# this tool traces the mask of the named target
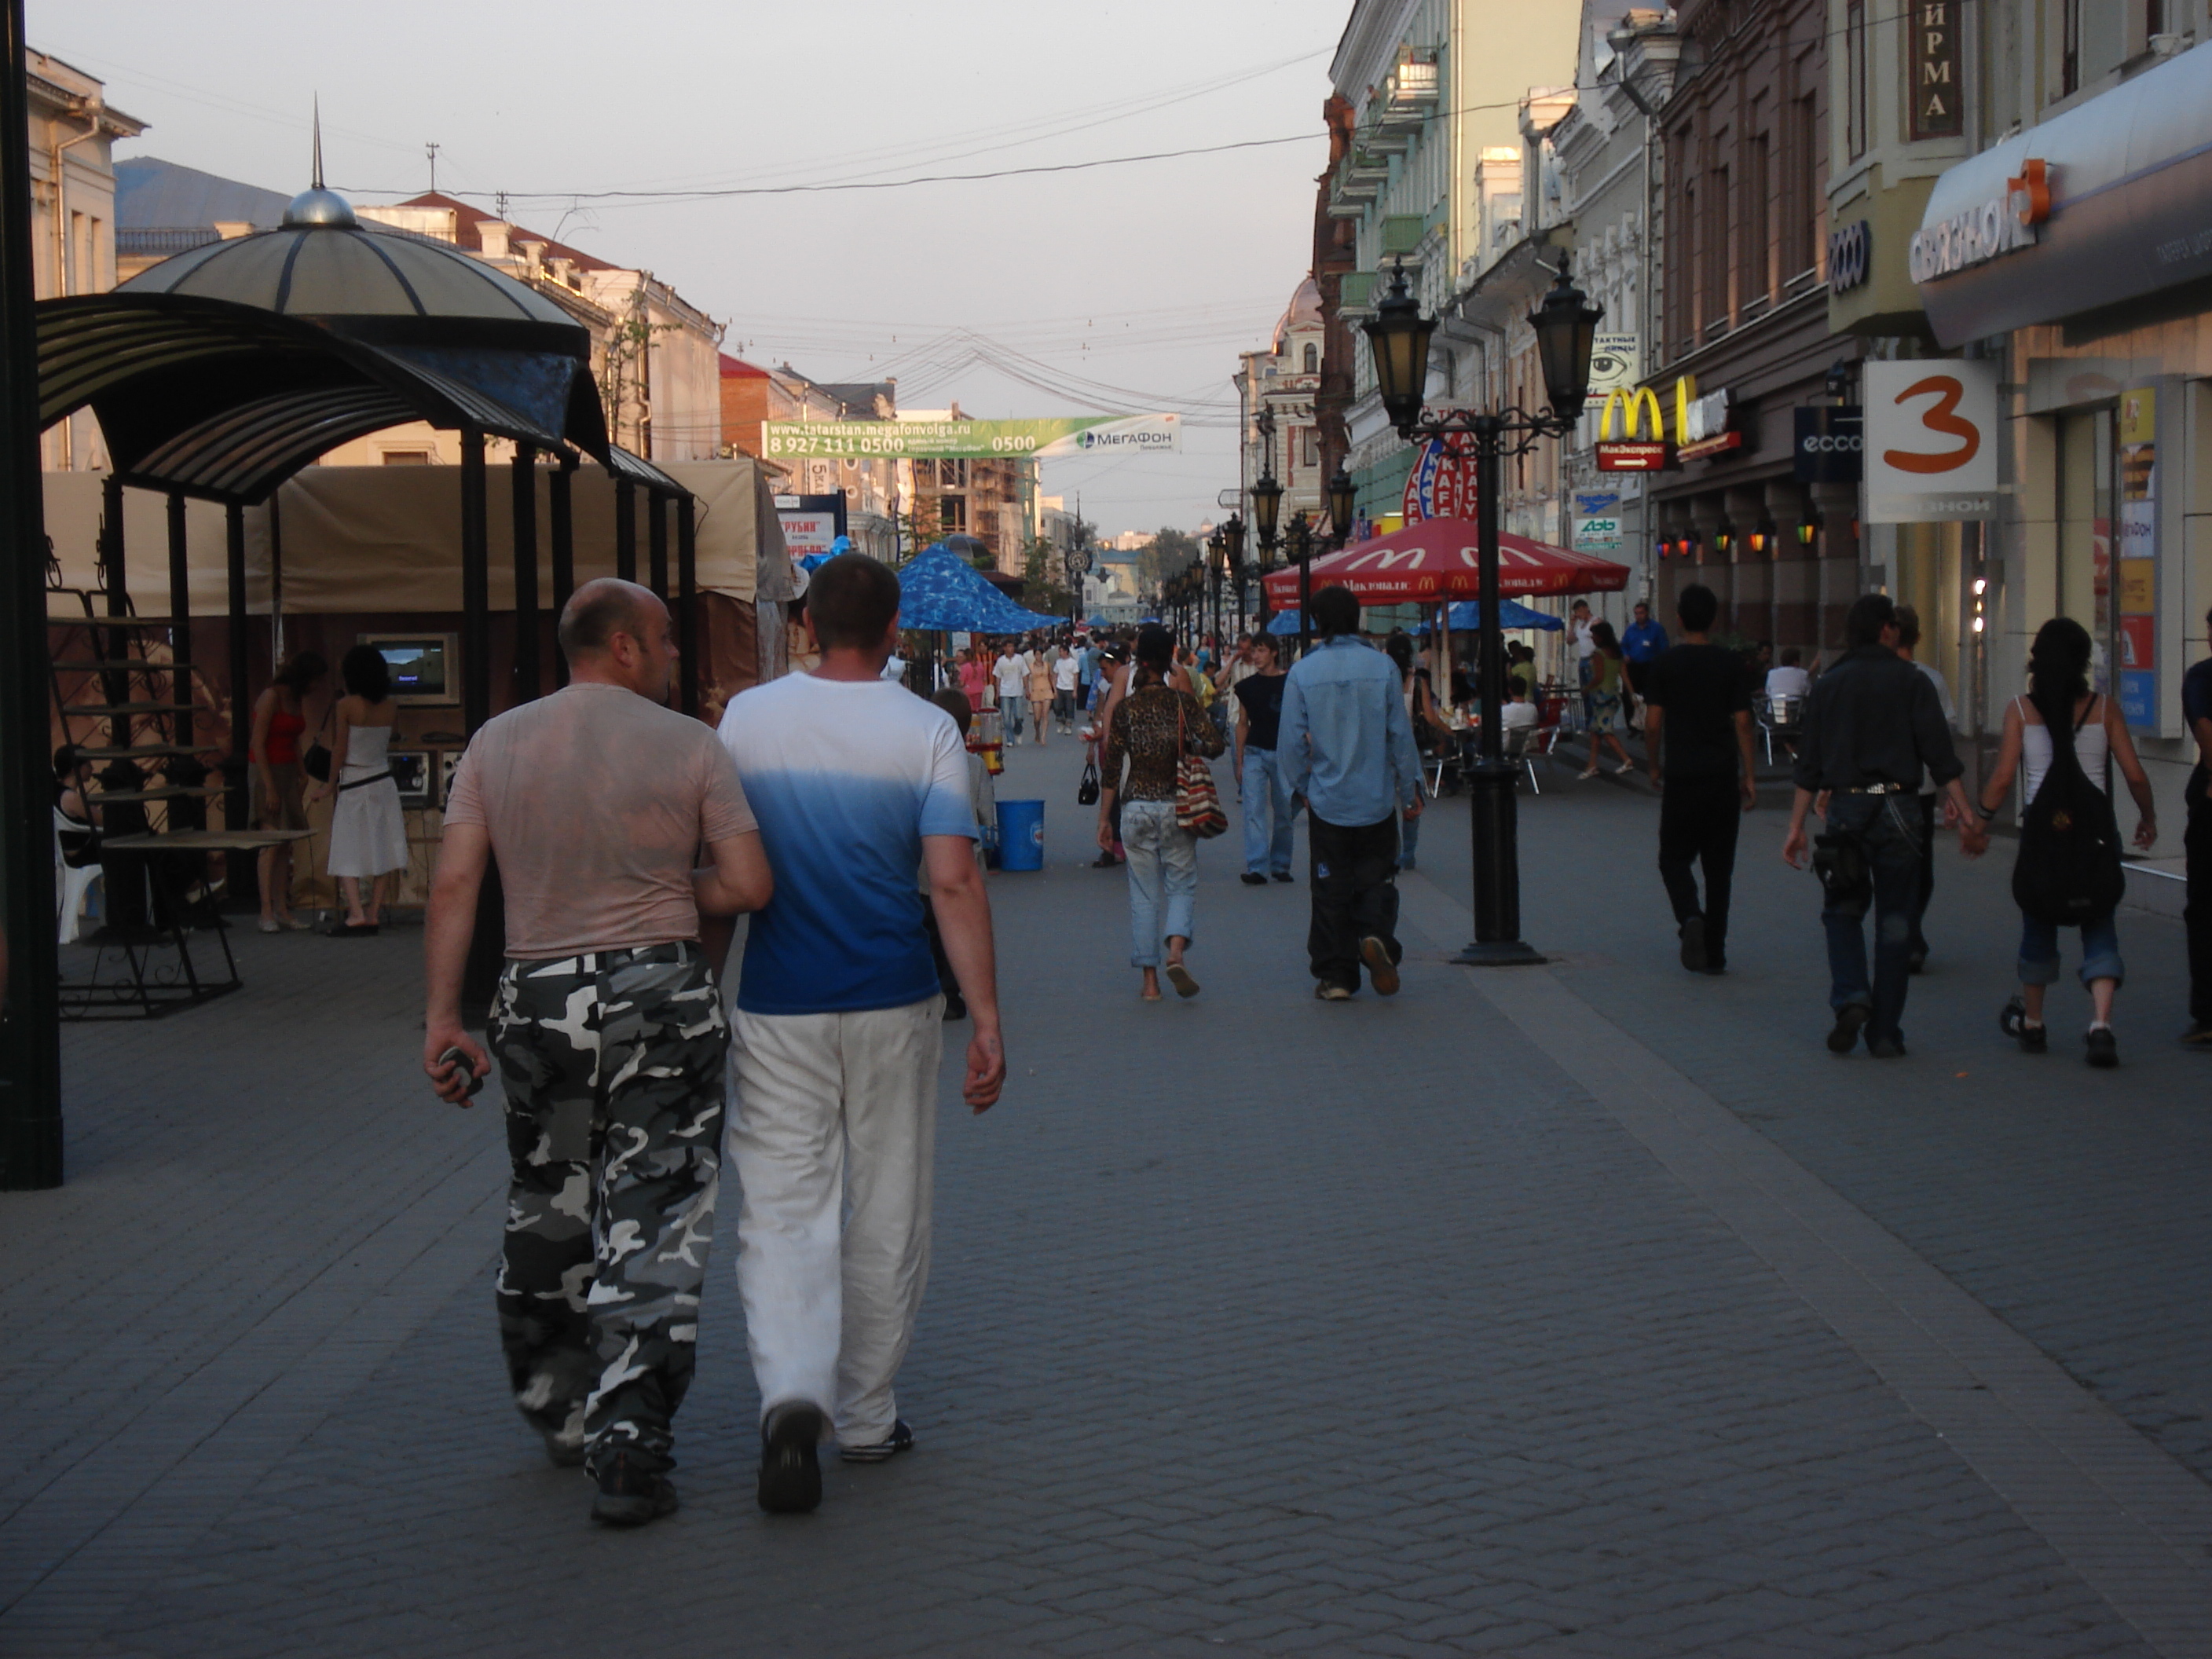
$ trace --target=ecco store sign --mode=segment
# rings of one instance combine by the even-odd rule
[[[1916,283],[1930,283],[2037,243],[2036,228],[2050,216],[2051,198],[2045,163],[2031,158],[2024,162],[2022,175],[2008,180],[2006,193],[1924,227],[1911,237],[1908,250],[1908,273]]]
[[[1832,292],[1846,293],[1865,283],[1870,273],[1871,230],[1868,221],[1861,219],[1832,232],[1828,240],[1828,266]]]

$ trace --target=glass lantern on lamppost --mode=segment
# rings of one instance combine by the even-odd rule
[[[1514,769],[1503,757],[1504,668],[1498,571],[1499,504],[1503,458],[1528,453],[1545,440],[1558,440],[1574,429],[1587,394],[1595,328],[1605,314],[1572,282],[1564,253],[1554,282],[1528,319],[1549,408],[1530,412],[1513,408],[1449,417],[1423,414],[1431,342],[1437,324],[1422,314],[1400,260],[1392,286],[1365,324],[1380,400],[1397,432],[1408,441],[1471,436],[1475,446],[1480,625],[1479,668],[1481,717],[1479,757],[1468,775],[1473,843],[1475,939],[1454,960],[1470,966],[1539,963],[1542,957],[1521,939]]]
[[[1332,532],[1340,548],[1350,544],[1357,506],[1357,489],[1340,462],[1326,484],[1326,495],[1330,514]]]
[[[1225,562],[1224,540],[1218,526],[1208,537],[1205,545],[1204,567],[1207,578],[1212,616],[1211,632],[1218,639],[1221,630],[1222,611],[1222,580]]]

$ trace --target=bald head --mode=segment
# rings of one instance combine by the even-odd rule
[[[647,588],[622,580],[603,578],[590,581],[576,591],[562,611],[557,635],[574,682],[616,684],[659,702],[667,700],[678,657],[669,612],[664,604]]]
[[[654,630],[665,611],[659,599],[644,586],[616,578],[599,578],[588,581],[574,592],[562,612],[557,635],[561,648],[573,664],[579,657],[605,655],[617,632],[641,640]]]

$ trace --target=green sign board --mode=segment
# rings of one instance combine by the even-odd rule
[[[1109,455],[1180,452],[1181,416],[1168,413],[1118,416],[1105,416],[992,421],[967,419],[849,422],[766,422],[764,428],[765,458],[836,457],[908,459],[1041,459],[1087,454]]]

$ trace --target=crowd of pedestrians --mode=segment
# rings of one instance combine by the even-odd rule
[[[455,773],[426,926],[426,1071],[441,1097],[465,1105],[495,1064],[503,1083],[514,1170],[496,1307],[514,1400],[555,1462],[589,1468],[598,1521],[639,1525],[675,1509],[673,1419],[689,1385],[720,1176],[736,1176],[736,1275],[761,1401],[758,1503],[775,1514],[818,1504],[821,1447],[859,1464],[890,1459],[916,1443],[895,1390],[928,1275],[937,1067],[947,1020],[969,1022],[963,1097],[979,1113],[996,1101],[1006,1075],[990,914],[977,842],[994,814],[990,772],[966,738],[985,708],[1043,744],[1049,727],[1080,738],[1095,768],[1099,863],[1125,866],[1140,998],[1194,997],[1198,843],[1226,830],[1209,762],[1232,752],[1245,884],[1291,884],[1294,823],[1308,823],[1308,969],[1322,1001],[1401,989],[1398,876],[1413,866],[1427,795],[1418,733],[1445,719],[1408,639],[1370,647],[1354,594],[1333,585],[1311,596],[1315,648],[1287,667],[1273,637],[1183,647],[1160,625],[972,647],[933,696],[897,682],[899,584],[885,566],[848,554],[816,571],[805,617],[815,666],[737,695],[713,729],[665,707],[677,654],[666,607],[632,583],[586,583],[559,621],[569,684],[486,723]],[[1772,696],[1802,699],[1784,859],[1819,873],[1830,975],[1831,1050],[1902,1057],[1908,981],[1924,964],[1932,839],[1947,825],[1971,858],[2014,787],[2023,802],[2018,982],[2001,1023],[2024,1050],[2044,1053],[2063,929],[2079,929],[2091,1065],[2117,1065],[2118,850],[2106,763],[2135,798],[2138,848],[2157,837],[2150,788],[2117,706],[2092,687],[2089,635],[2064,617],[2043,627],[1979,797],[1966,789],[1942,677],[1915,659],[1918,618],[1877,593],[1850,607],[1843,654],[1814,678],[1790,651],[1764,672],[1713,640],[1717,598],[1697,584],[1676,595],[1674,639],[1642,605],[1625,641],[1584,613],[1574,637],[1597,707],[1638,705],[1658,811],[1658,864],[1687,970],[1725,973],[1739,826],[1759,803],[1751,708],[1760,672]],[[374,927],[395,829],[387,769],[391,695],[374,652],[348,655],[332,725],[349,926]],[[257,708],[253,754],[270,817],[292,813],[305,696],[327,670],[303,653]],[[463,1029],[460,996],[483,880],[495,863],[503,894],[503,957],[483,1046]],[[1508,728],[1533,721],[1534,665],[1519,652],[1508,662]],[[2191,728],[2212,752],[2212,662],[2185,687]],[[2212,854],[2201,766],[2190,791],[2191,871]],[[726,964],[738,915],[750,916],[741,958]],[[2191,905],[2192,968],[2211,915]],[[2209,1008],[2192,1000],[2191,1044],[2206,1042]]]

